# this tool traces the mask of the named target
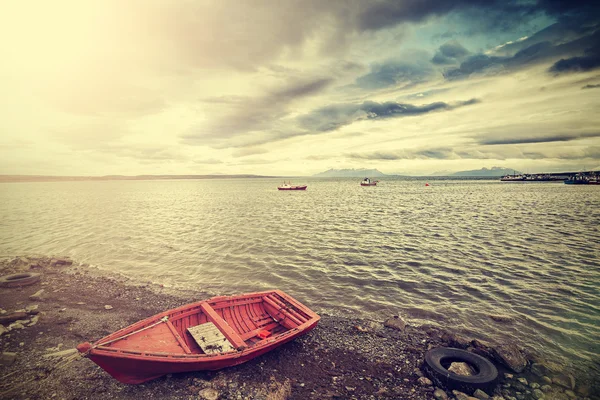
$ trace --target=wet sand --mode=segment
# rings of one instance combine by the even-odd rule
[[[362,320],[321,314],[322,319],[315,330],[275,350],[242,365],[215,372],[196,372],[168,375],[140,385],[126,385],[117,381],[88,359],[79,358],[65,364],[66,357],[49,357],[49,355],[75,348],[80,342],[93,341],[137,321],[171,308],[209,297],[206,293],[180,292],[154,284],[134,282],[124,277],[111,276],[87,266],[69,265],[72,261],[42,257],[19,257],[0,260],[0,276],[24,271],[40,273],[41,281],[29,286],[8,288],[0,287],[0,308],[8,313],[29,309],[28,321],[22,329],[14,328],[0,336],[0,351],[9,355],[0,366],[0,399],[127,399],[155,398],[192,399],[214,398],[225,399],[433,399],[436,388],[422,379],[421,369],[425,353],[429,348],[452,345],[473,346],[470,342],[434,327],[415,327],[408,325],[402,329],[387,327],[380,321]],[[494,394],[508,398],[534,398],[533,376],[529,370],[520,374],[503,375],[509,371],[499,364],[501,381]],[[568,399],[572,392],[578,399],[594,396],[592,384],[578,382],[578,387],[568,388],[553,383],[544,394],[546,399]],[[33,300],[29,297],[42,289],[41,298]],[[524,385],[517,380],[520,376],[530,380]],[[435,397],[443,396],[438,390]]]

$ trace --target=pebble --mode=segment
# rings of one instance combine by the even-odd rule
[[[418,379],[418,383],[422,386],[432,386],[432,384],[433,384],[431,380],[425,377],[421,377],[419,378]]]
[[[481,400],[487,400],[491,397],[489,395],[480,389],[477,389],[473,394],[473,396]]]
[[[113,306],[109,305],[105,305],[104,308],[107,310],[109,310],[113,309]]]
[[[438,388],[434,391],[433,396],[438,400],[447,400],[448,398],[448,396],[445,391],[442,390]]]
[[[571,390],[565,390],[565,394],[570,398],[575,399],[577,397],[575,393]]]
[[[541,386],[537,383],[535,382],[531,382],[533,383],[530,383],[530,387],[533,389],[537,389]]]
[[[201,390],[199,393],[199,397],[200,399],[209,400],[216,400],[218,399],[220,394],[219,393],[216,389],[212,388],[208,388]]]
[[[544,393],[539,389],[534,389],[533,392],[533,397],[538,400],[544,399]]]
[[[517,380],[524,385],[528,385],[528,382],[526,378],[521,378],[523,377],[517,379]]]
[[[552,387],[550,385],[546,384],[541,386],[541,390],[544,392],[548,392],[552,390]]]

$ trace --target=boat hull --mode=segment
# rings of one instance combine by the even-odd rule
[[[307,186],[294,186],[292,187],[278,187],[278,190],[288,191],[291,190],[306,190]]]
[[[120,382],[127,384],[140,384],[160,377],[170,373],[178,373],[200,371],[218,370],[244,363],[262,355],[294,339],[299,336],[307,333],[316,327],[316,322],[304,330],[294,335],[290,335],[283,340],[275,342],[258,350],[243,352],[227,358],[212,357],[204,360],[184,359],[186,358],[166,360],[159,357],[129,356],[93,352],[87,357]]]
[[[359,185],[364,186],[375,186],[378,184],[375,182],[371,183],[362,183]]]
[[[170,373],[216,370],[237,365],[262,355],[314,329],[321,317],[282,291],[276,290],[228,297],[217,297],[179,307],[140,321],[103,338],[92,344],[86,342],[77,346],[78,350],[120,382],[128,384],[139,384]],[[216,331],[219,350],[209,349],[210,332],[203,330],[202,337],[194,336],[196,328],[204,328],[211,325]],[[220,339],[232,346],[227,348]],[[222,344],[229,350],[222,350]]]

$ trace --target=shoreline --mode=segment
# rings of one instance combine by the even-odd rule
[[[470,340],[436,327],[406,325],[400,318],[378,321],[321,314],[319,325],[310,333],[246,363],[219,371],[195,372],[168,375],[140,385],[122,385],[88,359],[79,359],[68,364],[63,364],[70,353],[59,355],[85,341],[94,341],[112,332],[159,312],[211,296],[206,293],[179,291],[156,284],[135,282],[127,278],[77,264],[66,258],[36,257],[16,257],[0,260],[0,275],[27,272],[39,273],[42,280],[29,286],[7,288],[0,287],[0,307],[5,315],[20,310],[27,311],[26,322],[0,334],[0,349],[3,355],[0,372],[0,398],[31,399],[55,398],[68,399],[210,398],[229,399],[368,399],[372,398],[411,399],[453,398],[461,396],[435,387],[423,377],[422,368],[425,352],[430,348],[444,346],[464,348],[492,359],[498,368],[500,381],[491,397],[522,400],[532,398],[559,399],[594,399],[600,397],[600,389],[593,376],[576,378],[562,367],[539,359],[507,343],[493,348],[477,340]],[[510,369],[511,362],[513,367],[524,366],[520,374]],[[29,298],[43,289],[37,299]]]

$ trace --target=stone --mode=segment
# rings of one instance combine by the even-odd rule
[[[448,371],[452,372],[458,375],[469,376],[470,376],[474,375],[474,371],[472,369],[467,363],[461,362],[452,362],[449,368],[448,367]]]
[[[507,379],[511,379],[515,376],[512,374],[508,373],[504,373],[504,377]]]
[[[39,319],[39,315],[36,315],[32,317],[28,325],[29,326],[33,326],[37,323]]]
[[[528,385],[528,382],[526,378],[521,377],[517,379],[520,383],[524,385]]]
[[[26,312],[22,311],[23,312],[15,312],[8,314],[7,314],[0,316],[0,324],[10,323],[19,320],[23,320],[27,318],[28,316]]]
[[[562,374],[552,377],[552,381],[553,383],[568,389],[574,389],[575,387],[575,378],[571,375],[565,374]]]
[[[489,395],[480,389],[477,389],[473,394],[473,396],[481,400],[487,400],[491,397]]]
[[[212,388],[204,388],[206,389],[202,389],[199,393],[199,398],[205,400],[217,400],[219,397],[219,393],[216,389]]]
[[[539,389],[534,389],[532,394],[535,399],[540,400],[545,398],[544,393]]]
[[[550,379],[548,376],[544,376],[543,375],[542,380],[545,384],[549,384],[548,385],[552,383],[551,377]]]
[[[16,321],[8,326],[8,330],[10,331],[18,329],[24,329],[25,327],[25,325],[21,322],[23,321]],[[30,321],[26,321],[27,323]]]
[[[11,365],[16,361],[17,357],[17,353],[9,352],[4,352],[0,354],[0,365],[6,366],[10,366]]]
[[[509,344],[502,344],[492,350],[496,359],[496,360],[503,364],[513,371],[519,373],[523,371],[527,365],[527,359],[523,355],[516,345],[508,343]]]
[[[113,309],[113,306],[109,305],[105,305],[104,308],[107,310],[109,310]]]
[[[434,390],[433,395],[435,399],[440,400],[447,400],[448,398],[448,394],[447,396],[446,392],[441,389],[438,388]]]
[[[422,386],[432,386],[432,384],[433,384],[431,380],[425,377],[421,377],[419,378],[418,379],[418,383]]]
[[[406,325],[405,321],[398,316],[394,316],[393,318],[389,318],[384,322],[384,326],[387,327],[402,331],[404,331],[406,327]]]
[[[459,335],[449,332],[444,332],[444,333],[441,338],[443,342],[447,343],[451,346],[459,348],[465,349],[472,343],[460,335]]]
[[[541,390],[544,392],[549,392],[553,389],[552,388],[550,385],[546,384],[541,386]]]
[[[462,392],[455,390],[452,391],[452,392],[457,400],[480,400],[476,398],[468,395]]]
[[[533,389],[536,389],[540,387],[541,386],[537,383],[535,382],[531,382],[529,386]]]
[[[564,393],[569,397],[569,398],[574,399],[577,397],[575,393],[571,390],[566,389]]]
[[[418,377],[423,377],[424,375],[422,371],[418,368],[414,368],[414,371],[413,369],[414,374]]]
[[[25,312],[30,315],[34,315],[39,314],[39,309],[38,311],[39,305],[35,304],[37,305],[32,305],[28,306],[25,308]]]
[[[30,300],[37,301],[43,301],[44,299],[44,289],[40,289],[39,291],[30,296],[29,297]]]
[[[5,326],[0,324],[0,336],[1,336],[5,333],[9,332],[9,331]]]
[[[494,395],[492,398],[492,400],[504,400],[506,399],[502,396],[498,395]]]
[[[50,263],[51,266],[63,266],[72,265],[73,263],[73,261],[67,258],[53,258]]]
[[[453,390],[452,392],[457,400],[467,400],[469,396],[464,393],[457,390]]]

